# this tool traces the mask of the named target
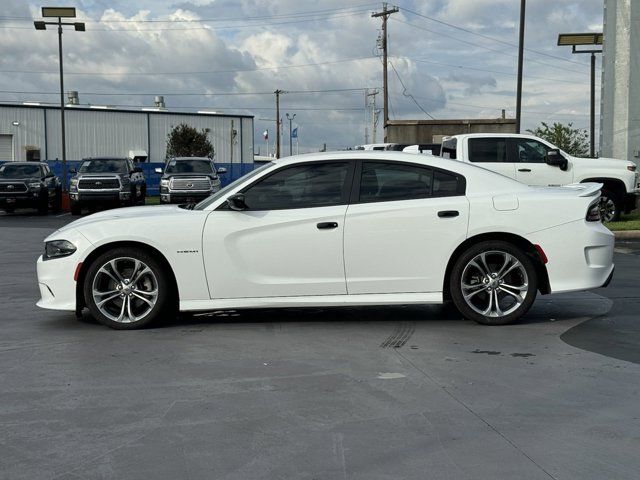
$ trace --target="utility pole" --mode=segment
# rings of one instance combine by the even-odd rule
[[[291,117],[288,112],[287,114],[286,112],[286,117],[289,121],[289,156],[292,156],[292,122],[296,115],[295,112]]]
[[[367,94],[367,96],[372,98],[370,105],[371,106],[372,136],[372,143],[376,143],[376,138],[378,119],[379,110],[377,109],[376,102],[376,96],[380,93],[378,89],[373,89],[372,92]]]
[[[521,133],[521,116],[522,94],[523,70],[524,39],[525,27],[525,20],[526,0],[521,0],[520,15],[519,41],[518,60],[517,85],[516,112],[516,133]]]
[[[399,11],[397,7],[390,9],[387,8],[387,3],[383,2],[383,12],[376,12],[372,13],[372,17],[382,17],[382,38],[383,60],[383,82],[384,122],[383,126],[384,130],[384,140],[387,141],[387,130],[386,130],[389,118],[388,111],[388,83],[387,72],[388,62],[387,39],[387,20],[390,15]]]
[[[280,94],[284,94],[284,91],[279,89],[274,92],[276,96],[276,145],[275,158],[279,159],[281,154],[280,147],[280,143],[281,145],[280,138]]]

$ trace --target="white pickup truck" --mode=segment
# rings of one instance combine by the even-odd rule
[[[622,212],[628,213],[635,208],[640,189],[640,180],[636,164],[630,161],[606,158],[582,158],[571,156],[543,139],[531,135],[517,134],[464,134],[444,138],[442,145],[441,157],[470,162],[510,177],[528,185],[547,186],[557,186],[585,182],[597,182],[603,184],[601,195],[601,213],[604,221],[616,221]]]

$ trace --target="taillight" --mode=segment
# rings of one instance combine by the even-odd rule
[[[597,222],[601,221],[601,213],[600,209],[599,202],[597,202],[590,205],[586,215],[586,221],[593,222]]]

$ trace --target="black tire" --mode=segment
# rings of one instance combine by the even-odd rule
[[[61,190],[57,189],[52,203],[52,210],[54,213],[58,213],[61,211],[62,207],[62,195]]]
[[[615,192],[604,189],[601,191],[600,204],[600,211],[602,222],[614,222],[619,220],[623,207],[622,199]]]
[[[41,215],[45,215],[48,213],[49,207],[49,201],[48,194],[45,193],[45,194],[41,196],[38,200],[37,206],[36,206],[38,214]]]
[[[71,200],[70,206],[71,214],[74,215],[81,215],[82,213],[82,206],[79,202]]]
[[[460,255],[453,266],[449,280],[451,296],[455,306],[464,317],[485,325],[504,325],[514,323],[527,313],[536,298],[538,282],[536,269],[531,259],[518,247],[510,243],[502,241],[485,241],[474,245]],[[498,308],[492,307],[497,296]],[[463,292],[463,279],[466,286],[466,292]],[[526,288],[523,296],[521,289]]]
[[[169,274],[161,263],[143,249],[130,247],[119,247],[104,253],[94,260],[87,271],[83,287],[85,302],[92,316],[102,324],[111,328],[121,330],[129,330],[147,327],[169,314],[175,316],[175,295]],[[112,291],[119,290],[123,292],[99,308],[93,294],[94,286],[102,291]],[[133,275],[134,259],[147,266],[150,271],[135,284],[128,282],[126,276]],[[118,286],[113,277],[100,270],[105,266],[112,274],[110,263],[113,259],[123,279]],[[128,313],[125,290],[127,286],[133,289],[128,293],[132,315],[140,314],[140,318],[132,320]],[[141,300],[142,297],[155,301],[153,307]],[[113,318],[117,315],[122,319],[119,321]],[[155,291],[155,297],[149,296]],[[107,298],[102,295],[97,298]]]

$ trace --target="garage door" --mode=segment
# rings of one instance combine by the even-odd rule
[[[0,161],[13,161],[13,154],[12,135],[0,135]]]

